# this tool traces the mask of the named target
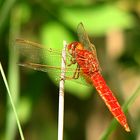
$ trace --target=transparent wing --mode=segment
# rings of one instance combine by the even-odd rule
[[[60,67],[52,66],[39,64],[37,63],[33,63],[28,62],[24,63],[20,63],[19,66],[27,67],[32,69],[40,71],[47,72],[50,70],[53,70],[51,71],[55,70],[59,71],[62,69]]]
[[[60,75],[61,67],[60,69],[62,56],[60,50],[57,50],[57,51],[50,48],[46,48],[46,47],[34,42],[29,41],[24,39],[16,39],[15,44],[14,43],[17,52],[19,55],[19,60],[18,64],[21,66],[30,68],[36,70],[45,72],[52,71],[54,73],[58,73],[58,75]],[[67,73],[71,73],[71,75],[73,74],[76,66],[74,68],[72,67],[67,67],[66,69]],[[67,54],[67,58],[66,63],[69,64],[71,58],[69,54]]]
[[[84,27],[82,23],[79,23],[77,27],[77,31],[78,37],[80,42],[85,48],[86,49],[90,51],[95,52],[96,50],[95,46],[90,42],[87,32],[86,32]]]
[[[44,62],[46,55],[50,55],[53,58],[54,55],[61,56],[61,52],[57,51],[54,50],[50,48],[46,48],[46,47],[41,45],[37,43],[22,39],[16,39],[15,44],[14,44],[16,49],[20,56],[20,61],[18,62],[25,63],[23,62],[39,63],[41,64],[44,63]]]
[[[84,48],[92,52],[93,56],[96,57],[99,67],[100,71],[101,69],[101,68],[99,64],[99,62],[97,56],[96,48],[95,48],[94,44],[91,43],[88,36],[87,32],[86,32],[84,27],[82,23],[79,23],[77,27],[77,32],[80,43],[84,46]]]

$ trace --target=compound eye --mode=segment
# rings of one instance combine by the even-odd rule
[[[72,45],[72,50],[75,50],[76,46],[76,44],[74,42]]]
[[[68,48],[69,53],[72,54],[76,47],[77,43],[76,42],[72,42],[74,43],[69,44],[67,48]]]
[[[77,48],[78,44],[78,42],[73,42],[72,45],[72,50],[75,50]]]

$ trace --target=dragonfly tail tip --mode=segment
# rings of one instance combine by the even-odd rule
[[[127,124],[124,126],[126,131],[129,132],[130,132],[130,129],[128,125]]]

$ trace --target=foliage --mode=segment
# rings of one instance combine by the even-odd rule
[[[23,128],[25,139],[37,139],[41,140],[48,139],[57,139],[57,127],[58,89],[56,79],[58,79],[58,74],[53,73],[49,74],[38,72],[24,68],[20,68],[20,74],[16,64],[18,57],[16,58],[14,47],[14,40],[17,38],[22,38],[34,41],[50,48],[54,48],[57,50],[61,50],[63,43],[65,39],[68,43],[77,40],[76,29],[78,23],[82,21],[92,40],[93,38],[95,44],[100,62],[101,62],[102,72],[108,84],[118,98],[119,102],[124,102],[133,92],[139,86],[140,76],[140,39],[139,9],[140,1],[123,1],[119,0],[115,1],[99,1],[81,0],[67,1],[63,0],[59,1],[54,0],[26,1],[5,0],[0,2],[0,39],[1,43],[0,48],[0,60],[8,76],[10,90],[16,91],[16,94],[12,96],[16,100],[15,102]],[[65,106],[65,122],[64,139],[73,139],[88,140],[96,137],[98,139],[107,130],[106,126],[109,126],[110,118],[105,106],[96,95],[96,91],[86,86],[79,84],[69,84],[73,82],[66,81]],[[1,93],[0,104],[0,112],[1,116],[0,125],[0,139],[6,139],[7,135],[12,139],[19,139],[19,135],[15,128],[9,127],[16,125],[9,121],[11,118],[9,111],[8,99],[4,85],[1,79],[0,84]],[[128,108],[129,112],[128,118],[132,132],[128,134],[122,129],[115,128],[115,133],[111,134],[110,138],[114,140],[117,139],[136,139],[139,135],[139,104],[137,103],[140,99],[139,98]],[[109,56],[107,44],[108,34],[114,30],[119,32],[124,35],[122,39],[124,43],[120,55],[119,55],[113,59]],[[44,62],[50,65],[59,65],[58,60],[52,61],[53,58],[47,55]],[[117,40],[114,44],[118,44]],[[112,56],[115,52],[111,52]],[[92,123],[92,129],[90,126]]]

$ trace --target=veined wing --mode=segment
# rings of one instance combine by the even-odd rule
[[[100,71],[101,69],[98,61],[96,49],[94,45],[94,44],[91,43],[89,39],[88,35],[82,23],[79,23],[77,27],[77,32],[80,43],[84,46],[84,48],[92,52],[95,57],[96,57],[99,67]]]
[[[61,64],[61,57],[62,59],[61,51],[57,50],[57,51],[50,48],[47,48],[37,43],[23,39],[16,39],[15,44],[16,49],[19,55],[19,62],[18,62],[20,66],[28,67],[29,68],[40,71],[46,72],[51,71],[60,72],[61,70],[60,66]],[[74,68],[72,68],[68,67],[67,69],[66,67],[66,71],[72,73],[74,72]],[[67,63],[69,63],[70,55],[67,54]]]
[[[22,64],[22,60],[24,63],[25,61],[33,63],[44,63],[43,61],[45,60],[45,56],[48,54],[49,55],[51,55],[51,57],[55,55],[56,57],[56,55],[61,56],[61,52],[53,50],[54,49],[48,48],[47,48],[37,43],[30,41],[22,39],[16,39],[15,44],[16,49],[19,54],[21,59],[20,61]]]
[[[90,42],[88,35],[82,23],[79,23],[77,27],[77,32],[80,43],[88,50],[94,52],[96,51],[96,49],[94,45]]]

